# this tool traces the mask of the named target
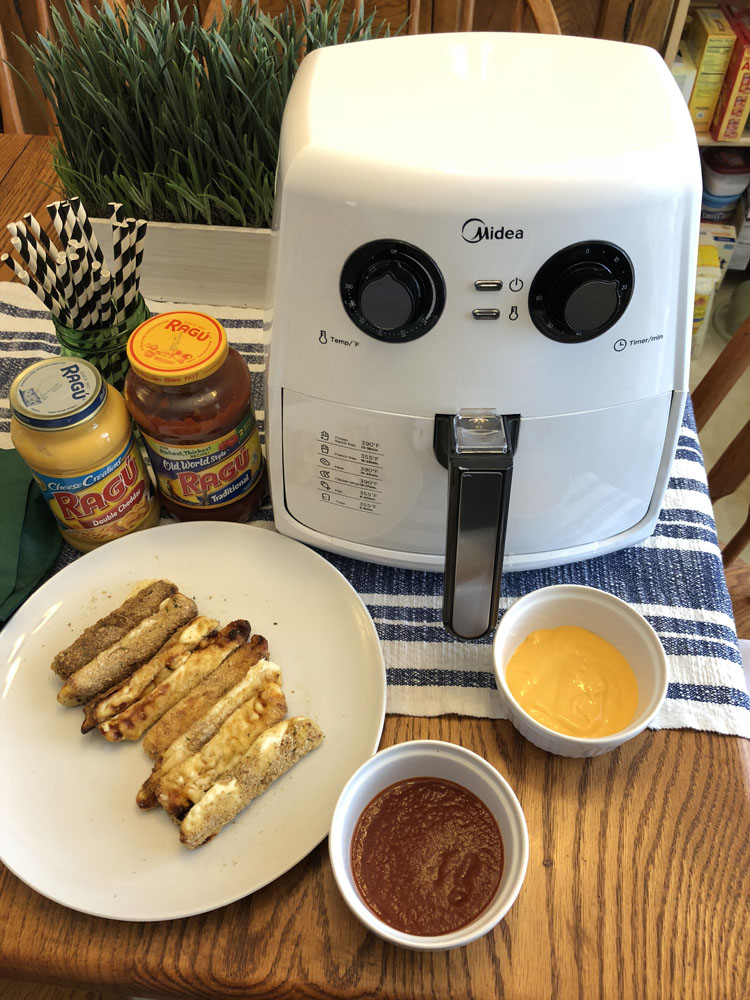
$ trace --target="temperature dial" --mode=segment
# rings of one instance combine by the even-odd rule
[[[378,240],[362,245],[349,256],[341,272],[340,289],[343,305],[348,315],[361,331],[381,341],[397,343],[414,340],[428,332],[440,318],[445,304],[445,284],[437,264],[421,249],[405,242],[396,240]]]
[[[591,241],[569,246],[550,257],[536,274],[529,291],[529,308],[532,321],[545,336],[560,342],[569,343],[591,340],[612,327],[622,315],[627,307],[633,291],[634,275],[631,261],[623,250],[609,242]]]

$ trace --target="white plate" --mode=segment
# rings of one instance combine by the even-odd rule
[[[257,526],[198,522],[165,525],[114,541],[84,556],[49,580],[19,609],[0,636],[0,860],[40,894],[74,909],[106,918],[143,921],[180,918],[225,905],[271,882],[307,855],[328,834],[336,800],[351,774],[378,748],[385,712],[385,667],[375,628],[362,601],[342,575],[316,552],[269,529]],[[96,733],[80,734],[81,710],[61,707],[55,698],[61,684],[50,668],[51,658],[85,627],[119,604],[138,580],[166,577],[197,602],[199,612],[226,622],[242,617],[268,639],[270,658],[279,664],[290,715],[309,715],[319,723],[326,737],[322,745],[298,763],[213,840],[192,852],[179,843],[178,829],[161,809],[139,810],[135,794],[151,768],[140,743],[109,744]]]

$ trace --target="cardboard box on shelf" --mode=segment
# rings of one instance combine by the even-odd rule
[[[734,252],[737,237],[734,225],[715,223],[701,223],[699,233],[699,245],[714,245],[718,255],[721,279],[723,279]]]
[[[739,201],[732,221],[737,234],[737,238],[733,252],[728,265],[731,270],[745,270],[750,262],[750,193],[747,189]]]
[[[750,12],[746,7],[733,4],[722,4],[722,10],[736,36],[736,40],[724,78],[710,131],[713,138],[718,141],[727,141],[736,140],[742,135],[750,113]]]
[[[716,290],[721,280],[721,270],[718,252],[713,244],[699,244],[692,329],[691,358],[700,356],[705,340],[707,326]]]
[[[736,242],[739,244],[750,244],[750,218],[747,217],[747,199],[740,199],[735,210],[732,222],[736,232]]]
[[[737,36],[719,7],[692,9],[685,35],[687,50],[696,67],[696,77],[689,103],[690,113],[697,132],[708,132],[714,115],[722,84]]]
[[[738,243],[735,248],[729,267],[733,270],[745,270],[750,262],[750,243]]]
[[[696,77],[696,67],[689,53],[684,39],[680,44],[671,67],[672,74],[679,87],[685,102],[689,104]]]

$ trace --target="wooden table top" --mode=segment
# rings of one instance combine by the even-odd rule
[[[527,1000],[614,998],[739,1000],[750,995],[750,745],[741,739],[691,731],[647,731],[613,753],[583,761],[546,754],[523,740],[507,722],[454,716],[428,719],[392,716],[386,719],[382,746],[414,738],[445,739],[473,749],[495,765],[516,791],[526,816],[530,840],[529,869],[518,899],[495,931],[463,949],[426,955],[397,949],[372,936],[351,916],[335,886],[325,842],[288,873],[257,893],[217,911],[181,920],[144,924],[97,919],[66,909],[37,894],[0,866],[0,976],[157,998],[316,997],[450,998],[464,1000],[506,997]],[[30,209],[41,219],[54,182],[46,139],[0,135],[0,220],[4,224]]]

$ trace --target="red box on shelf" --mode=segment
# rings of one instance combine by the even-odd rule
[[[733,141],[741,138],[750,113],[750,11],[746,7],[735,4],[722,4],[721,9],[736,35],[736,39],[721,89],[719,98],[711,127],[712,138],[719,141]]]

